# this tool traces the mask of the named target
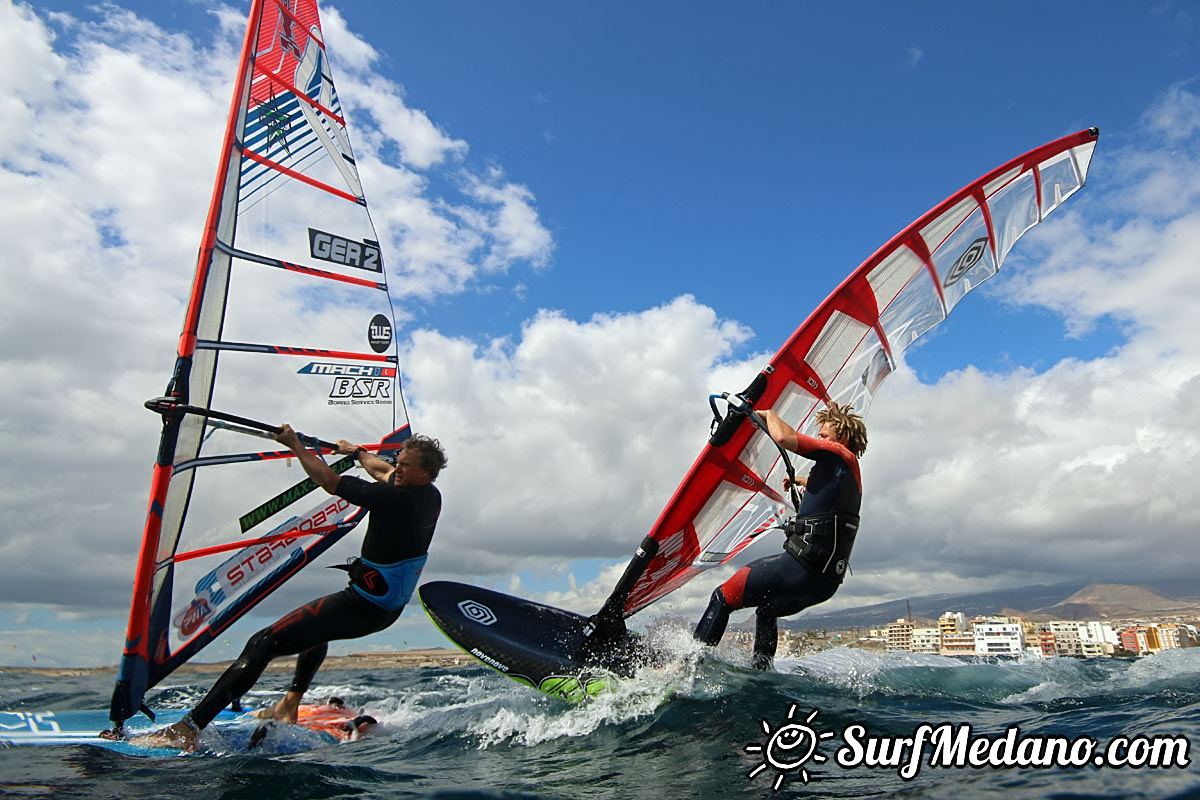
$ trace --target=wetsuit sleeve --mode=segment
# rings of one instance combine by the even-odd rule
[[[802,456],[812,458],[819,453],[829,453],[839,456],[848,464],[852,464],[857,460],[848,448],[839,443],[797,433],[797,453]]]
[[[370,510],[375,510],[382,507],[395,508],[397,504],[404,503],[406,499],[405,493],[393,491],[395,487],[379,482],[367,481],[354,476],[342,475],[339,480],[336,489],[335,494],[355,505]]]
[[[815,460],[825,455],[831,455],[840,459],[850,470],[861,492],[862,481],[858,459],[849,449],[840,443],[797,433],[797,447],[795,452],[804,457]]]

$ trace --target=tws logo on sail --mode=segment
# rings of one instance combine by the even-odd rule
[[[391,388],[396,375],[396,367],[386,366],[340,363],[311,362],[299,370],[297,374],[328,376],[332,378],[329,396],[329,405],[387,404],[392,401]]]

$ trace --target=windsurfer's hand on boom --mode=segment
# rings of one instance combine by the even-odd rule
[[[392,464],[369,451],[344,439],[340,439],[337,443],[337,452],[342,455],[354,456],[360,466],[370,475],[378,481],[391,482],[394,469]]]
[[[303,448],[298,435],[289,424],[283,423],[280,427],[279,432],[274,436],[275,440],[284,445],[295,452]]]
[[[314,453],[306,448],[301,441],[298,435],[289,424],[283,423],[275,436],[275,440],[287,447],[296,455],[298,460],[305,471],[320,487],[330,494],[335,493],[338,482],[340,476],[335,472]]]

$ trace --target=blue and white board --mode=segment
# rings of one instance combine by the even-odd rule
[[[434,581],[420,587],[417,594],[427,614],[439,629],[460,648],[494,670],[519,683],[573,702],[585,699],[609,688],[615,672],[628,672],[631,664],[629,658],[618,664],[597,664],[579,656],[580,648],[584,641],[588,618],[565,610],[494,591],[456,582]],[[610,653],[627,655],[641,653],[637,635],[626,633],[606,648]]]
[[[138,746],[126,740],[102,738],[100,733],[112,727],[107,710],[71,710],[67,711],[0,711],[0,747],[20,746],[86,745],[137,756],[175,756],[184,752],[176,748]],[[301,721],[295,726],[270,723],[274,727],[256,749],[266,755],[305,751],[357,738],[359,731],[338,731],[332,724],[333,716],[353,720],[356,715],[344,709],[325,706],[302,706]],[[266,723],[252,714],[224,711],[212,722],[225,747],[235,751],[250,750],[250,736]],[[183,716],[184,710],[165,710],[156,714],[156,721],[140,716],[127,721],[125,727],[129,736],[145,734],[177,721]]]

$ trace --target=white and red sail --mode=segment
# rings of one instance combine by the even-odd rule
[[[945,319],[965,294],[996,273],[1017,240],[1083,187],[1099,133],[1090,128],[1041,146],[989,172],[927,212],[867,259],[803,322],[746,391],[756,408],[770,408],[804,433],[816,435],[815,412],[829,402],[848,403],[865,415],[880,384],[898,365],[898,358],[910,344]],[[781,487],[785,469],[779,452],[763,431],[731,414],[731,421],[710,440],[657,520],[613,598],[624,616],[632,615],[706,569],[726,563],[758,536],[791,514]]]
[[[254,0],[173,372],[160,411],[175,404],[327,432],[391,452],[409,435],[401,394],[392,310],[379,242],[368,210],[325,48],[316,0]],[[165,413],[137,570],[125,646],[109,715],[119,724],[143,707],[145,692],[355,526],[365,512],[314,488],[281,447],[199,413]],[[341,472],[352,464],[343,458],[330,464]]]

